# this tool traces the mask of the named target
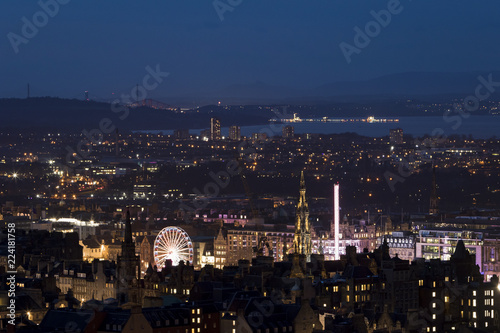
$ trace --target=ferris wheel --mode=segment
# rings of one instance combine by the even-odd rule
[[[192,265],[193,255],[193,244],[188,234],[181,228],[173,226],[169,226],[162,229],[157,236],[154,243],[154,260],[158,270],[161,270],[164,266],[166,260],[172,260],[172,265],[177,266],[181,260]]]

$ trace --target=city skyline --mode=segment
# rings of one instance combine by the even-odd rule
[[[1,81],[0,91],[0,332],[171,333],[400,333],[444,332],[500,333],[500,79],[498,2],[407,0],[366,1],[232,0],[139,2],[130,0],[42,0],[31,2],[7,0],[0,14]]]

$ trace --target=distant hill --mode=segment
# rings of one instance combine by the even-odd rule
[[[36,97],[27,99],[0,99],[0,112],[1,118],[0,127],[30,128],[35,127],[66,129],[71,131],[77,130],[98,128],[101,120],[108,117],[117,128],[129,130],[159,130],[185,128],[208,128],[212,117],[220,117],[223,126],[229,126],[235,124],[255,125],[265,123],[274,115],[270,109],[261,108],[257,106],[239,106],[225,107],[210,105],[182,113],[169,110],[155,109],[146,107],[130,108],[128,115],[123,119],[119,119],[125,115],[124,111],[113,112],[110,104],[99,102],[47,97]]]
[[[220,117],[223,126],[236,125],[257,125],[267,123],[269,119],[274,117],[270,105],[291,105],[288,113],[298,112],[301,117],[344,116],[358,117],[375,116],[399,116],[442,115],[444,110],[439,109],[423,114],[424,108],[417,103],[444,103],[443,108],[450,108],[449,103],[454,99],[460,99],[474,93],[480,75],[486,78],[491,74],[494,82],[500,82],[500,71],[485,72],[453,73],[404,73],[388,75],[365,81],[339,82],[322,85],[312,89],[300,90],[295,88],[269,85],[262,82],[250,84],[235,84],[224,89],[201,92],[194,97],[163,98],[171,105],[191,105],[196,101],[196,105],[210,104],[181,112],[143,107],[131,108],[126,119],[122,120],[123,112],[113,112],[110,104],[102,102],[46,97],[33,97],[28,99],[0,98],[0,127],[31,128],[29,127],[75,130],[98,128],[100,120],[108,117],[117,128],[124,130],[163,130],[185,128],[208,128],[211,116]],[[500,88],[488,99],[500,101]],[[220,101],[227,106],[212,105]],[[488,114],[483,109],[475,114]]]
[[[320,85],[311,89],[300,89],[283,86],[270,85],[263,82],[258,82],[246,84],[234,84],[221,89],[201,92],[197,95],[205,101],[216,101],[220,99],[229,104],[262,103],[316,103],[337,101],[351,102],[376,98],[412,98],[428,96],[448,95],[463,97],[473,93],[479,82],[477,78],[480,74],[485,78],[492,73],[494,82],[500,82],[500,71],[482,72],[447,73],[433,72],[410,72],[387,75],[364,81],[341,81]]]

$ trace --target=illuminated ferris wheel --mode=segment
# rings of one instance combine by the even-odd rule
[[[186,263],[192,264],[193,256],[193,244],[188,234],[181,228],[173,226],[169,226],[162,229],[157,236],[154,243],[154,260],[158,270],[161,270],[164,266],[166,260],[172,260],[172,265],[176,266],[179,265],[180,260]]]

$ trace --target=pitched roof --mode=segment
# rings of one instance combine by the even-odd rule
[[[355,278],[353,279],[365,278],[370,277],[375,275],[370,271],[371,270],[367,267],[363,266],[347,266],[344,271],[342,275],[343,278]]]
[[[93,311],[87,311],[64,309],[59,309],[57,310],[49,310],[44,317],[39,327],[41,332],[47,332],[64,331],[68,329],[69,322],[71,323],[71,327],[74,332],[78,331],[83,332],[90,321],[93,315]]]

